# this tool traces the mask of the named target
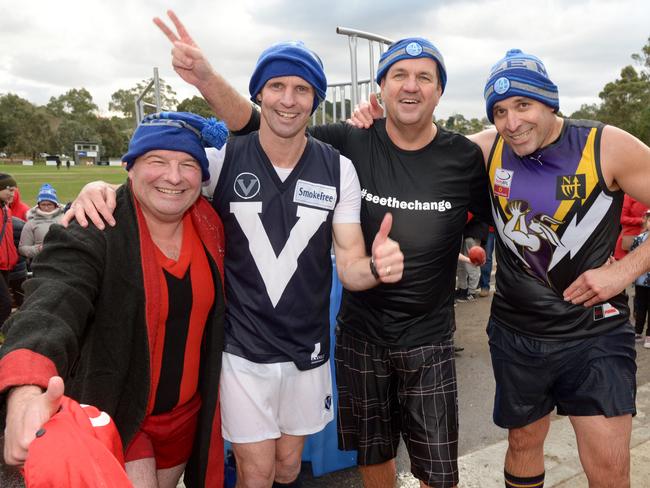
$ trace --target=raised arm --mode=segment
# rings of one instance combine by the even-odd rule
[[[253,109],[251,102],[238,93],[221,75],[214,70],[206,58],[203,52],[190,35],[184,25],[171,9],[166,12],[175,28],[176,32],[166,25],[164,21],[157,17],[152,19],[173,45],[172,52],[172,64],[174,69],[183,80],[197,88],[211,107],[217,117],[225,122],[229,129],[235,131],[244,127],[249,120]]]

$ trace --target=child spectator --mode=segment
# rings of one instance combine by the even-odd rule
[[[642,340],[647,315],[650,310],[650,273],[643,273],[635,282],[635,306],[636,310],[635,317],[635,326],[636,338],[638,341]],[[642,229],[645,231],[635,237],[631,247],[631,251],[643,243],[647,239],[650,228],[650,210],[646,210],[643,218]],[[650,335],[647,332],[643,347],[650,350]]]
[[[23,228],[19,244],[19,249],[20,254],[30,259],[34,258],[41,250],[43,241],[51,225],[60,221],[63,216],[64,212],[58,201],[56,191],[50,184],[45,184],[40,187],[37,199],[37,205],[27,212],[27,222]]]

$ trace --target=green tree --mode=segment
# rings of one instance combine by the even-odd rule
[[[101,142],[103,158],[119,157],[127,152],[128,143],[133,132],[133,124],[127,119],[116,117],[109,118],[98,118],[96,126],[96,130]]]
[[[122,113],[124,117],[134,121],[135,115],[135,101],[138,97],[151,81],[151,78],[138,83],[136,86],[129,89],[122,89],[118,90],[112,94],[109,106],[110,111]],[[174,110],[178,104],[176,97],[176,93],[170,85],[166,83],[163,79],[159,79],[161,92],[160,99],[162,108],[168,110]],[[151,104],[155,104],[155,95],[151,89],[144,98],[144,101]]]
[[[475,118],[468,120],[461,114],[456,113],[447,118],[445,121],[440,121],[443,127],[451,131],[457,132],[464,135],[473,134],[482,131],[489,125],[489,121],[485,117],[481,119]]]
[[[99,134],[93,124],[89,124],[72,118],[66,118],[60,124],[55,134],[56,148],[55,152],[69,154],[74,150],[74,142],[80,141],[95,142],[102,142]]]
[[[59,117],[65,117],[69,115],[78,119],[93,117],[99,108],[93,101],[91,94],[84,88],[74,89],[69,90],[64,94],[57,97],[51,97],[46,107],[50,113]]]
[[[49,121],[44,112],[26,100],[14,94],[0,95],[0,147],[9,154],[18,154],[35,158],[38,153],[46,151],[52,143],[52,134]]]
[[[200,115],[206,118],[215,117],[214,113],[208,104],[203,97],[195,96],[191,98],[187,98],[180,102],[177,107],[177,111],[190,112]]]

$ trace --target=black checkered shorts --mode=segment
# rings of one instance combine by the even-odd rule
[[[412,474],[428,485],[438,488],[452,487],[458,483],[458,418],[457,391],[453,339],[437,344],[409,348],[383,347],[359,339],[337,329],[335,353],[336,377],[339,399],[337,420],[339,448],[343,450],[358,450],[358,464],[367,465],[383,463],[395,457],[401,433],[409,453]]]

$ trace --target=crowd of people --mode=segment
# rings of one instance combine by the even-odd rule
[[[466,301],[489,294],[493,244],[496,249],[496,281],[487,333],[495,380],[494,422],[509,431],[503,478],[506,488],[544,486],[544,444],[553,411],[570,417],[589,486],[630,486],[630,438],[636,391],[635,340],[640,338],[648,308],[647,276],[650,266],[647,211],[627,254],[613,260],[625,195],[650,205],[650,148],[626,132],[602,123],[561,118],[559,92],[541,59],[515,48],[489,70],[484,92],[487,117],[495,126],[469,138],[444,130],[432,118],[448,81],[443,55],[431,41],[416,36],[396,41],[380,57],[376,77],[384,107],[374,97],[356,111],[350,123],[308,127],[310,116],[324,98],[327,83],[321,59],[300,41],[277,43],[262,51],[249,81],[250,101],[240,96],[212,66],[180,20],[169,11],[173,28],[157,17],[155,22],[172,44],[172,65],[183,79],[198,89],[221,122],[186,113],[166,112],[147,116],[136,129],[124,158],[129,182],[118,186],[97,182],[85,186],[61,225],[45,229],[59,217],[55,190],[44,184],[17,247],[30,258],[35,279],[24,282],[28,299],[8,321],[9,331],[0,353],[0,392],[5,393],[4,461],[24,468],[25,475],[57,476],[58,464],[89,485],[175,487],[183,472],[186,486],[223,486],[223,439],[232,442],[240,487],[298,487],[304,436],[320,430],[337,415],[339,449],[356,451],[364,487],[393,487],[396,479],[395,455],[401,438],[406,446],[413,474],[424,488],[458,486],[458,391],[454,359],[454,298]],[[107,461],[78,465],[33,456],[74,408],[70,402],[94,405],[114,421],[108,434],[87,440]],[[343,293],[334,348],[329,342],[329,297],[333,250]],[[0,269],[8,272],[17,260],[11,225],[4,225]],[[0,174],[0,192],[5,224],[16,181]],[[637,279],[636,336],[624,289]],[[467,257],[484,244],[490,265],[482,270]],[[334,406],[329,362],[332,348],[339,402]]]

